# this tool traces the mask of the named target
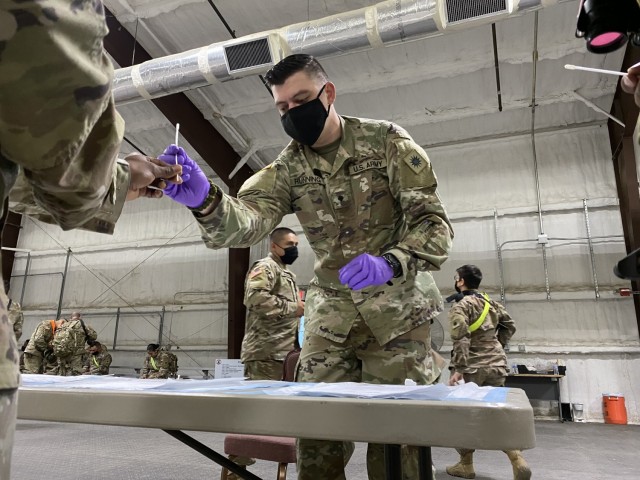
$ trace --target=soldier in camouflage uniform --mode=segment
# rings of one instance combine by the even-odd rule
[[[8,316],[9,322],[13,325],[13,329],[17,342],[21,338],[24,320],[24,316],[21,307],[19,303],[9,299],[9,309]]]
[[[159,344],[149,344],[147,347],[147,354],[145,358],[143,367],[140,376],[141,379],[158,379],[175,378],[177,372],[172,365],[172,360],[169,353],[161,349]]]
[[[62,325],[62,327],[56,330],[53,341],[53,350],[56,356],[58,364],[58,374],[62,376],[74,376],[81,375],[84,370],[84,361],[85,349],[87,345],[91,345],[96,339],[97,335],[94,329],[89,325],[85,324],[81,317],[80,313],[74,312],[69,320]]]
[[[357,382],[401,384],[408,378],[420,384],[431,384],[435,378],[431,366],[429,321],[442,310],[442,298],[429,271],[438,270],[449,254],[454,233],[437,192],[437,181],[426,152],[398,125],[383,121],[339,116],[334,107],[336,88],[318,62],[310,56],[299,54],[285,58],[266,75],[286,132],[294,139],[273,162],[246,181],[235,198],[227,195],[206,177],[182,149],[172,145],[159,158],[171,163],[175,157],[191,175],[181,186],[168,186],[164,194],[190,208],[200,223],[205,244],[211,248],[248,247],[261,241],[287,214],[295,213],[316,256],[315,275],[307,292],[305,311],[305,336],[300,359],[299,382]],[[300,480],[344,479],[345,446],[342,442],[299,439],[298,470]],[[369,478],[383,479],[383,445],[370,445],[367,453]],[[417,478],[417,449],[406,449],[404,476],[408,479]]]
[[[112,362],[112,357],[108,352],[108,348],[97,341],[94,341],[89,347],[89,353],[88,358],[85,362],[83,372],[83,374],[98,375],[109,375],[109,368]]]
[[[457,269],[454,288],[463,296],[449,311],[449,318],[453,348],[450,366],[452,373],[448,385],[454,385],[464,378],[465,383],[472,382],[480,386],[504,386],[507,373],[507,360],[504,348],[516,330],[515,324],[502,304],[477,291],[482,279],[482,272],[475,265],[465,265]],[[447,473],[453,476],[470,479],[476,478],[473,466],[473,450],[459,448],[460,459],[458,463],[447,468]],[[531,471],[519,450],[505,451],[512,463],[514,480],[528,480],[531,476]]]
[[[151,184],[162,186],[161,178],[172,178],[182,169],[165,165],[141,155],[131,155],[121,162],[117,156],[123,136],[123,121],[116,112],[111,93],[113,71],[111,63],[103,48],[102,40],[107,31],[102,2],[97,0],[0,0],[0,202],[4,204],[20,170],[21,188],[12,190],[11,209],[60,225],[64,229],[81,228],[110,234],[126,200],[141,196],[158,197],[160,192],[145,188]],[[8,299],[4,293],[0,293],[0,432],[0,478],[9,478],[19,376],[17,346],[6,314]]]
[[[244,374],[251,380],[281,380],[283,375],[283,362],[287,354],[294,349],[296,332],[299,319],[304,313],[304,302],[298,298],[298,290],[295,280],[295,274],[286,268],[298,258],[298,239],[293,230],[286,228],[277,228],[270,235],[270,254],[252,265],[246,277],[244,303],[248,310],[241,352],[241,358],[245,367]],[[248,466],[255,463],[255,459],[230,455],[229,459],[242,466]],[[231,472],[227,474],[227,480],[234,480],[240,477]]]
[[[40,322],[36,327],[30,338],[29,342],[24,351],[24,364],[25,372],[32,374],[40,374],[57,375],[59,371],[58,362],[53,350],[53,343],[55,332],[63,326],[66,321],[64,318],[59,320],[45,320]]]
[[[245,376],[252,380],[280,380],[282,377],[284,357],[294,348],[295,336],[298,322],[304,311],[304,302],[298,299],[298,289],[295,282],[295,275],[285,267],[293,263],[297,257],[298,238],[293,231],[287,228],[277,228],[270,236],[271,243],[269,256],[254,263],[246,276],[244,303],[248,311],[244,337],[241,352],[241,358],[245,367]]]

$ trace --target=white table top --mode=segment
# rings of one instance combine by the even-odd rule
[[[24,375],[19,392],[18,417],[22,419],[214,432],[255,434],[447,447],[463,447],[490,450],[526,449],[535,447],[533,411],[525,393],[521,389],[484,387],[467,395],[457,387],[434,386],[426,387],[411,387],[358,384],[292,384],[284,382],[253,382],[234,380],[143,380],[124,378],[87,376],[79,377],[51,377],[40,375]],[[393,399],[314,396],[327,394],[326,389],[339,389],[330,395],[376,396],[388,392]],[[308,386],[311,390],[304,395],[289,395],[290,390]],[[398,398],[408,396],[441,398],[429,400]]]

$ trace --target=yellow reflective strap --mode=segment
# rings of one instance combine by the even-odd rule
[[[149,356],[150,360],[150,361],[154,370],[159,370],[156,364],[154,357]]]
[[[484,322],[487,316],[490,309],[489,299],[488,295],[483,293],[482,295],[485,300],[485,303],[483,311],[479,318],[475,322],[469,326],[469,332],[472,333],[478,329]]]
[[[92,356],[92,359],[95,366],[99,368],[100,366],[100,365],[97,361],[95,356]]]

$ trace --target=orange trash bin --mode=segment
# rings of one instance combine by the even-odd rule
[[[603,394],[603,408],[605,423],[612,424],[627,424],[627,415],[624,396],[615,394]]]

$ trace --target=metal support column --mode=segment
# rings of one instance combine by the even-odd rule
[[[67,251],[65,267],[63,274],[58,305],[56,316],[56,320],[60,319],[61,312],[65,286],[68,273],[68,269],[70,261],[71,254],[72,252],[70,248]]]

